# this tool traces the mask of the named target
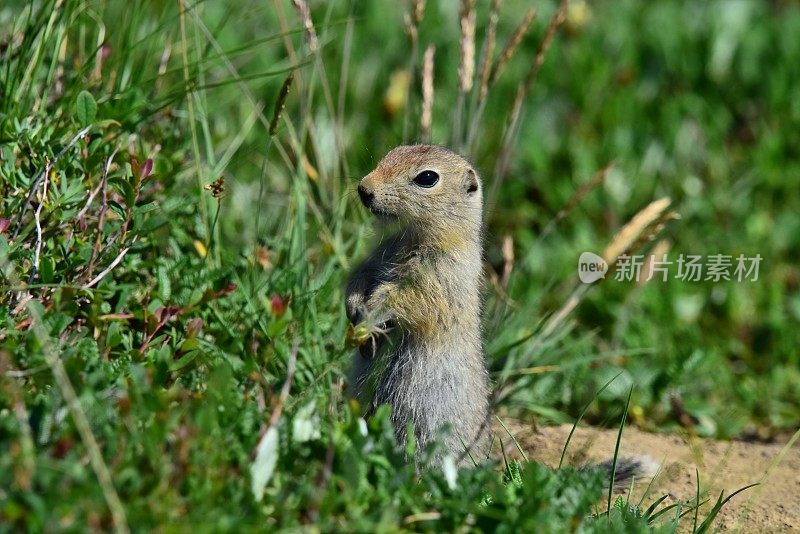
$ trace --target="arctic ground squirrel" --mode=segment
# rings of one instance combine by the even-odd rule
[[[349,383],[351,394],[370,412],[380,405],[389,403],[398,440],[405,443],[408,424],[412,422],[419,453],[442,433],[446,453],[463,463],[485,460],[491,429],[490,387],[481,338],[481,300],[483,263],[482,182],[472,163],[447,148],[431,145],[415,145],[393,148],[360,183],[357,191],[364,206],[393,231],[383,237],[373,252],[352,271],[346,289],[346,313],[351,324],[369,334],[355,353]],[[610,474],[614,461],[592,466],[608,472],[618,488],[627,488],[633,478],[640,479],[655,471],[649,458],[618,458],[615,477]]]
[[[352,325],[364,325],[372,335],[356,352],[350,378],[351,393],[369,411],[382,404],[390,404],[398,440],[405,442],[408,423],[412,423],[419,452],[441,434],[447,451],[463,463],[470,456],[484,456],[490,430],[489,381],[481,339],[482,238],[482,185],[477,171],[466,159],[439,145],[399,146],[388,153],[372,172],[362,179],[357,190],[363,204],[380,220],[394,227],[394,233],[383,237],[375,250],[351,273],[346,292],[346,311]]]

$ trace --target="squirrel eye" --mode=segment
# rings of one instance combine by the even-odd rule
[[[439,176],[435,171],[427,170],[420,173],[414,178],[413,182],[419,186],[428,188],[432,187],[439,181]]]

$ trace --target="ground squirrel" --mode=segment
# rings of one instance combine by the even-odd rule
[[[467,160],[442,146],[416,145],[395,147],[357,186],[361,201],[378,219],[395,228],[393,234],[383,237],[377,248],[351,273],[346,290],[346,312],[351,324],[373,334],[356,350],[350,380],[351,394],[362,402],[368,413],[381,404],[390,404],[398,441],[405,442],[407,423],[413,423],[418,452],[434,440],[444,427],[450,427],[443,439],[447,452],[465,464],[484,459],[491,427],[490,387],[481,338],[482,240],[482,185],[477,172]],[[627,488],[633,478],[640,479],[654,471],[650,458],[617,458],[615,478],[610,474],[614,461],[588,466],[606,471],[617,488]]]
[[[489,381],[481,340],[482,229],[482,186],[477,172],[466,159],[443,147],[426,145],[397,146],[359,183],[358,192],[362,202],[378,219],[394,227],[395,233],[383,237],[376,249],[351,273],[346,292],[346,311],[352,325],[364,325],[373,335],[356,352],[350,379],[352,394],[370,411],[382,403],[392,405],[392,418],[400,442],[405,441],[407,423],[413,423],[418,452],[435,439],[445,426],[444,443],[449,453],[462,461],[483,454],[489,432]]]

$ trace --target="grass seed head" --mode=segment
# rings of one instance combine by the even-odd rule
[[[460,44],[460,62],[458,71],[459,75],[459,89],[461,93],[466,93],[471,90],[473,83],[475,64],[475,17],[474,0],[462,0],[460,12],[460,25],[461,29]]]

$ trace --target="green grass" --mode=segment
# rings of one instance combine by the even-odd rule
[[[342,297],[344,275],[375,237],[353,187],[391,146],[420,137],[419,66],[427,44],[436,45],[432,141],[460,146],[474,159],[489,187],[485,338],[504,413],[549,422],[572,422],[579,414],[590,423],[619,426],[630,391],[627,425],[725,438],[781,436],[795,430],[800,416],[800,276],[799,151],[800,137],[800,9],[793,3],[593,2],[585,19],[573,8],[559,31],[527,98],[514,143],[503,145],[517,84],[524,79],[556,6],[542,1],[538,18],[481,106],[475,93],[458,95],[459,31],[457,6],[429,1],[413,47],[403,31],[403,7],[367,2],[311,4],[319,51],[311,51],[302,25],[289,2],[202,3],[102,1],[5,2],[0,12],[0,530],[108,529],[124,520],[135,529],[190,523],[214,530],[318,524],[321,530],[453,530],[468,525],[487,530],[550,524],[555,532],[581,523],[589,530],[674,528],[674,515],[615,503],[606,518],[594,512],[604,493],[599,474],[513,462],[451,473],[434,470],[417,473],[394,442],[384,413],[364,426],[345,400],[344,377],[350,351]],[[578,287],[576,260],[582,251],[601,252],[621,227],[652,200],[666,195],[679,215],[659,236],[677,254],[762,254],[759,281],[622,283],[610,278],[581,295],[579,306],[550,332],[542,326]],[[498,51],[528,7],[522,1],[505,1],[498,22]],[[407,107],[392,105],[385,95],[409,65],[415,68]],[[267,433],[255,471],[268,476],[261,500],[254,499],[252,470],[260,438]],[[610,173],[573,206],[577,190],[612,161]],[[488,21],[488,7],[477,6],[477,58]],[[274,110],[288,74],[295,73],[283,109]],[[514,261],[503,260],[502,243],[513,242]],[[217,196],[206,186],[215,182],[225,190]],[[507,147],[507,166],[497,164]]]

